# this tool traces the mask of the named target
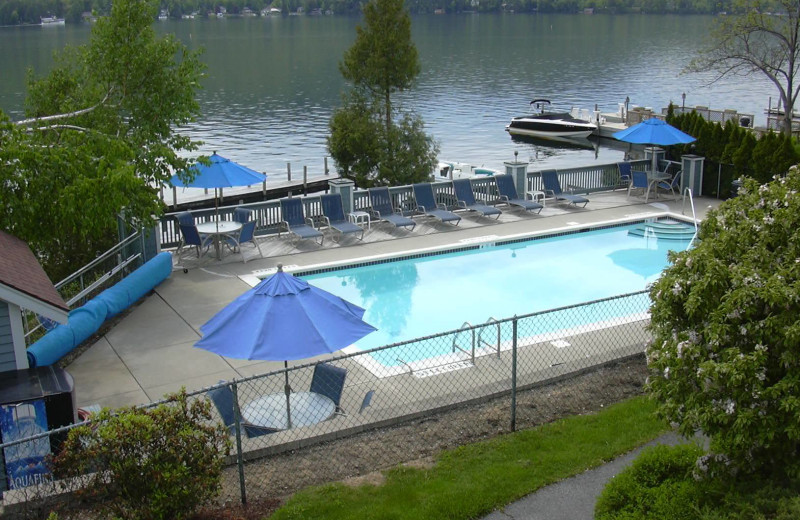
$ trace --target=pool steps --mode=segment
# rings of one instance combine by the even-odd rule
[[[655,238],[667,240],[690,240],[693,238],[695,231],[694,227],[682,222],[662,222],[650,222],[639,224],[633,229],[629,230],[628,235],[649,238]]]

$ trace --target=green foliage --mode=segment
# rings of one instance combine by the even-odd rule
[[[195,53],[191,53],[172,36],[157,38],[151,23],[158,4],[147,0],[121,0],[114,2],[111,16],[97,20],[88,46],[68,47],[58,55],[52,71],[43,78],[30,77],[26,109],[29,119],[12,123],[0,112],[0,177],[4,189],[0,194],[0,227],[28,242],[53,280],[67,275],[117,242],[116,215],[123,209],[132,222],[148,222],[152,214],[160,214],[163,206],[155,188],[171,177],[171,170],[186,169],[187,160],[178,155],[196,148],[196,144],[173,129],[192,121],[199,109],[195,96],[203,67]]]
[[[366,187],[375,184],[406,184],[426,180],[433,170],[438,152],[438,143],[424,133],[424,123],[419,116],[399,110],[393,103],[392,95],[411,88],[420,71],[419,58],[411,37],[411,22],[402,0],[371,0],[364,8],[364,26],[358,26],[355,43],[344,55],[340,68],[343,77],[352,83],[353,90],[344,96],[343,106],[335,111],[330,122],[331,133],[328,139],[328,148],[341,175],[354,179],[359,186]]]
[[[800,173],[795,166],[786,175],[764,186],[746,178],[738,197],[725,202],[701,223],[697,248],[670,256],[673,263],[651,289],[651,326],[653,341],[647,351],[650,370],[649,392],[658,400],[660,416],[677,424],[682,434],[690,435],[699,429],[711,438],[712,453],[701,467],[710,473],[738,471],[751,474],[800,475],[800,351],[800,323],[797,319],[800,307]]]
[[[180,393],[166,397],[168,402],[152,409],[130,407],[114,411],[104,410],[92,417],[92,424],[71,430],[61,452],[53,461],[54,474],[60,478],[86,476],[86,484],[78,495],[99,500],[100,506],[107,515],[123,519],[184,519],[198,507],[217,495],[219,491],[222,467],[222,455],[230,450],[228,431],[220,424],[212,425],[209,400],[198,399],[189,403],[184,388]]]
[[[703,490],[691,477],[695,462],[703,452],[698,446],[689,445],[669,446],[660,445],[643,450],[630,467],[624,470],[609,482],[598,499],[595,508],[595,520],[648,520],[683,519],[688,520],[698,518],[696,507],[703,495]]]
[[[400,467],[387,472],[385,483],[379,487],[368,485],[356,488],[339,484],[307,489],[296,494],[270,518],[274,520],[323,518],[327,520],[346,519],[397,519],[480,518],[497,508],[522,497],[543,486],[584,471],[630,450],[662,433],[666,426],[653,416],[654,405],[647,399],[637,398],[611,406],[596,414],[575,416],[533,429],[514,433],[447,451],[442,454],[434,467],[427,469]]]

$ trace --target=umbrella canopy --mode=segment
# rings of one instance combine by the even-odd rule
[[[200,328],[203,338],[194,345],[223,356],[239,359],[283,361],[301,359],[335,351],[350,345],[376,329],[362,320],[365,310],[287,273],[279,265],[279,271],[239,297],[224,308]]]
[[[651,118],[641,122],[624,130],[614,133],[613,137],[618,140],[635,144],[644,144],[660,146],[665,146],[679,144],[687,144],[695,141],[695,138],[670,125],[664,121],[659,119]]]
[[[220,188],[252,185],[262,183],[267,176],[214,153],[210,158],[210,165],[196,163],[187,170],[195,175],[191,182],[184,182],[176,174],[169,179],[173,186],[182,187],[205,188]]]
[[[678,144],[687,144],[695,141],[695,138],[670,125],[664,121],[659,119],[651,118],[641,122],[624,130],[614,133],[613,137],[618,140],[634,144],[643,144],[657,146],[666,146]],[[657,171],[656,158],[656,154],[653,152],[653,171]]]

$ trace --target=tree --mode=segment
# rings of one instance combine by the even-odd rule
[[[424,134],[424,125],[420,117],[406,113],[400,115],[400,125],[394,122],[400,111],[393,102],[393,95],[411,88],[420,70],[418,53],[411,39],[411,22],[401,0],[371,0],[364,8],[364,26],[358,26],[355,43],[345,54],[339,68],[343,77],[352,83],[353,91],[343,97],[343,106],[334,112],[330,123],[331,133],[328,139],[328,148],[341,174],[354,178],[362,185],[374,183],[407,183],[425,180],[435,165],[438,146],[432,138]]]
[[[710,36],[710,43],[687,67],[687,71],[696,72],[714,71],[718,74],[715,81],[729,75],[763,74],[777,87],[783,109],[783,119],[782,130],[785,135],[791,135],[791,122],[793,110],[800,88],[796,81],[798,72],[800,52],[800,3],[795,0],[737,0],[733,6],[740,14],[733,16],[722,16],[717,18]]]
[[[654,340],[647,350],[650,373],[648,389],[659,403],[660,415],[677,424],[681,434],[692,435],[699,430],[710,437],[712,454],[697,467],[711,471],[740,471],[782,478],[800,475],[800,320],[800,173],[794,165],[786,175],[762,186],[748,177],[738,195],[709,213],[700,228],[698,245],[694,249],[671,255],[672,264],[651,288],[651,325]]]
[[[30,243],[52,278],[64,276],[116,242],[116,215],[123,209],[132,222],[147,222],[153,214],[160,215],[163,206],[156,187],[165,184],[173,170],[183,170],[189,165],[182,152],[196,149],[196,144],[174,130],[192,121],[200,109],[195,99],[203,68],[197,53],[190,52],[172,36],[157,39],[152,25],[159,5],[151,0],[115,0],[109,17],[97,20],[88,45],[67,48],[58,56],[51,72],[43,78],[30,77],[26,102],[27,119],[13,123],[0,112],[0,185],[0,227]]]

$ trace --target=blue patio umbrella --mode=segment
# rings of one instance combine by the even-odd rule
[[[670,125],[664,121],[656,118],[650,118],[626,129],[613,134],[614,138],[621,141],[634,144],[644,144],[654,146],[666,146],[678,144],[687,144],[695,141],[695,138]],[[653,157],[653,171],[657,171],[656,157],[654,152]]]
[[[219,312],[200,328],[203,337],[195,346],[226,357],[241,359],[283,361],[288,369],[288,360],[298,360],[326,353],[331,353],[350,345],[377,329],[362,320],[365,310],[289,274],[284,273],[280,264],[278,272],[237,298]],[[285,387],[288,423],[291,429],[291,412],[289,406],[290,389],[287,370],[285,374]]]
[[[194,175],[192,181],[185,181],[177,174],[171,177],[169,182],[176,187],[215,188],[215,211],[219,221],[218,210],[217,188],[245,186],[263,183],[267,176],[221,156],[214,152],[210,157],[210,164],[195,163],[187,170]]]

